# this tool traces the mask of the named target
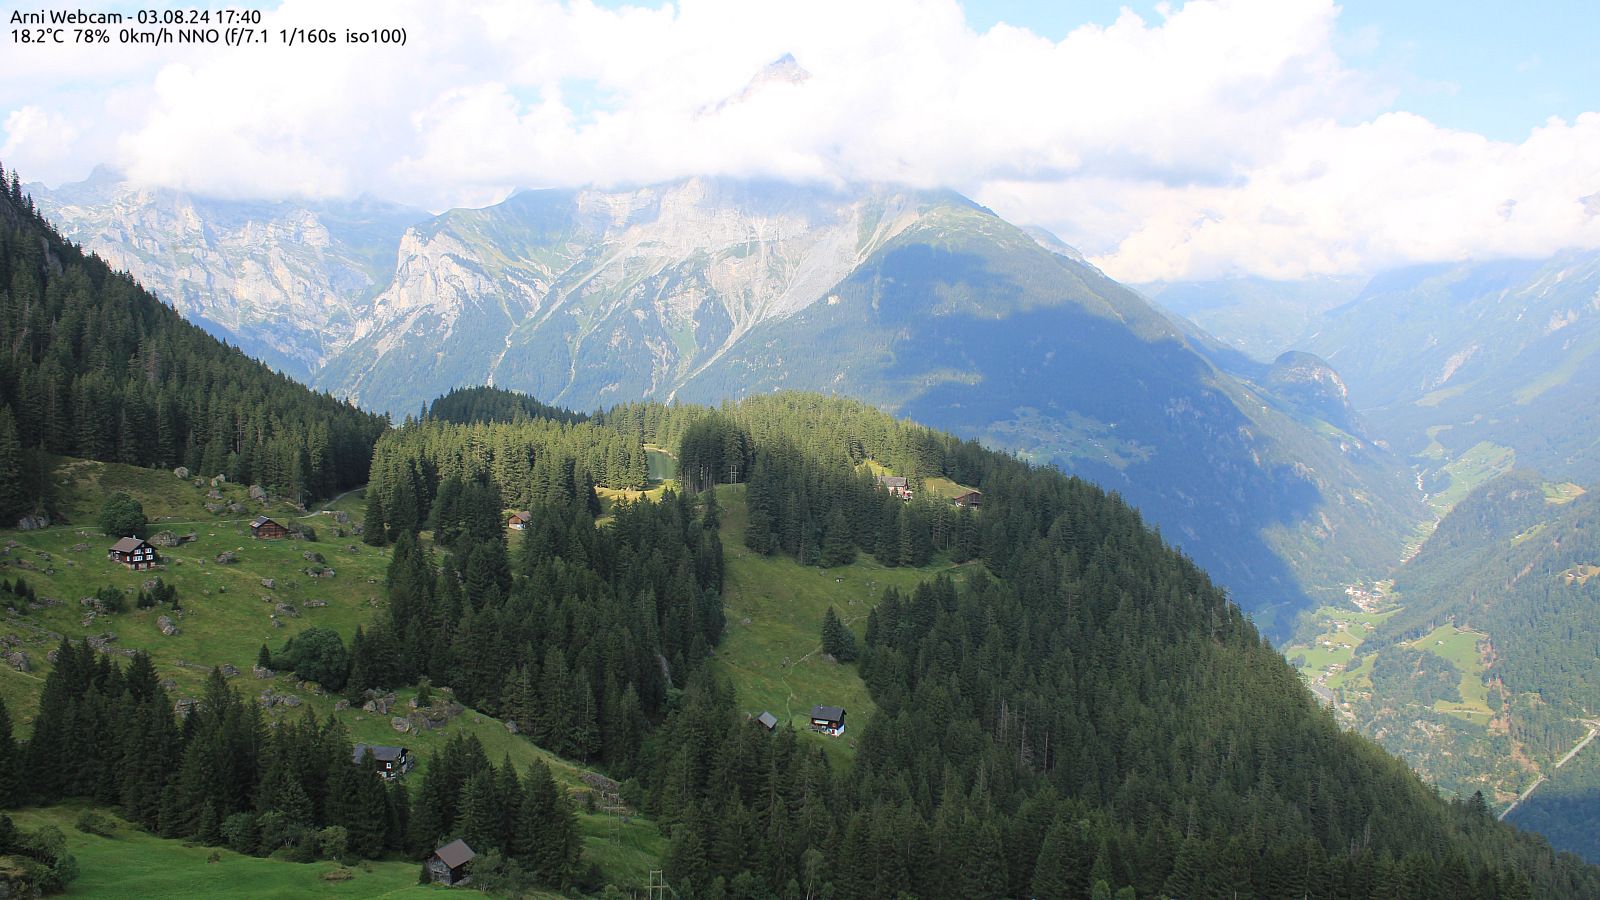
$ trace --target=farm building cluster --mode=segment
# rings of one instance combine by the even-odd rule
[[[842,707],[823,705],[813,706],[809,719],[810,730],[832,736],[838,736],[844,734],[846,710]],[[753,718],[768,732],[776,730],[780,721],[769,711],[764,711]]]
[[[904,476],[877,476],[877,483],[890,493],[904,500],[909,500],[913,499],[913,493],[909,485],[909,479]]]
[[[915,497],[909,478],[905,476],[879,475],[875,478],[878,486],[899,499],[909,501]],[[982,493],[974,489],[966,489],[948,500],[957,507],[975,508],[982,506]]]

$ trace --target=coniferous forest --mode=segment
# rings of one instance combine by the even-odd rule
[[[315,393],[217,341],[144,290],[137,282],[62,238],[34,209],[16,174],[0,172],[0,301],[0,334],[6,339],[0,358],[0,465],[9,475],[0,499],[0,521],[13,526],[20,515],[49,508],[48,460],[55,456],[72,456],[160,468],[186,467],[194,473],[259,484],[281,496],[302,500],[325,497],[365,482],[373,443],[386,427],[384,420],[324,394]]]
[[[639,403],[581,416],[488,390],[447,398],[398,428],[292,384],[191,328],[131,282],[59,239],[13,189],[0,204],[6,354],[0,376],[15,438],[0,432],[0,449],[38,467],[49,453],[185,465],[316,496],[369,478],[363,539],[393,547],[380,606],[349,642],[313,627],[261,652],[263,666],[290,668],[352,698],[408,685],[449,685],[460,702],[514,725],[521,738],[607,773],[668,835],[663,869],[678,898],[1123,897],[1511,898],[1600,896],[1600,871],[1495,821],[1482,800],[1444,800],[1399,761],[1338,725],[1226,595],[1114,493],[838,398],[778,393],[716,408]],[[144,654],[117,660],[84,642],[58,646],[30,737],[16,742],[0,706],[0,800],[13,805],[79,800],[110,808],[158,835],[293,859],[396,856],[418,860],[448,839],[465,838],[506,884],[597,890],[580,851],[572,805],[546,768],[495,763],[473,739],[453,740],[420,777],[383,783],[337,721],[291,716],[273,723],[215,671],[198,701],[178,710]],[[850,725],[858,753],[844,766],[786,726],[771,734],[752,720],[714,664],[724,632],[723,499],[744,504],[746,549],[826,570],[869,557],[888,567],[966,561],[963,580],[942,577],[877,597],[858,642],[835,620],[824,639],[837,651],[851,644],[877,715]],[[675,451],[682,489],[644,498],[647,445]],[[923,489],[934,478],[980,489],[982,508],[958,508]],[[908,477],[916,498],[905,502],[877,486],[874,465]],[[529,514],[520,541],[507,543],[506,511]],[[32,590],[20,581],[0,589],[20,603]],[[607,509],[596,487],[620,492]]]

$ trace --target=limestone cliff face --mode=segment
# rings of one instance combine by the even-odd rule
[[[32,189],[38,204],[66,235],[131,274],[190,319],[297,377],[307,378],[352,340],[357,324],[370,315],[372,297],[389,281],[398,240],[405,226],[425,213],[369,200],[333,204],[240,202],[195,197],[178,191],[136,187],[101,169],[88,180],[54,190]]]
[[[533,392],[544,399],[581,408],[644,396],[666,397],[763,321],[792,314],[820,300],[873,252],[946,197],[882,189],[838,190],[695,177],[670,184],[618,191],[531,191],[484,210],[455,210],[408,230],[400,240],[393,280],[376,296],[370,317],[357,327],[351,345],[318,376],[318,384],[379,408],[410,409],[415,397],[432,397],[460,384],[489,382]]]
[[[1342,378],[1328,363],[1316,355],[1300,351],[1288,351],[1278,357],[1267,373],[1266,382],[1278,397],[1299,411],[1337,426],[1353,434],[1360,432],[1357,417],[1349,399],[1349,390]]]

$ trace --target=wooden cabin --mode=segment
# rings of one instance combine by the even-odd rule
[[[252,537],[259,540],[275,540],[287,538],[290,532],[285,526],[265,516],[259,516],[249,525]]]
[[[108,559],[113,562],[121,563],[130,569],[138,571],[154,568],[160,561],[155,549],[149,542],[133,536],[121,538],[108,550]]]
[[[768,711],[764,711],[760,715],[756,717],[757,722],[763,726],[767,731],[774,731],[778,725],[778,721],[774,715]]]
[[[909,486],[909,478],[902,476],[877,476],[877,483],[892,494],[904,500],[912,500],[913,493]]]
[[[477,855],[464,840],[458,839],[437,849],[429,859],[427,866],[432,882],[453,886],[467,883],[471,878],[467,870],[468,865]]]
[[[842,734],[845,729],[845,709],[841,707],[818,705],[813,708],[810,719],[810,726],[813,731],[824,733],[834,736]]]
[[[508,527],[512,530],[525,530],[531,520],[531,512],[527,511],[514,512],[508,519]]]
[[[361,763],[365,754],[370,751],[378,765],[378,773],[385,781],[402,776],[412,768],[414,759],[407,748],[395,746],[382,746],[359,743],[354,746],[352,761],[357,764]]]
[[[974,490],[970,490],[952,499],[952,502],[959,507],[971,507],[975,508],[981,506],[982,500],[982,496],[981,492]]]

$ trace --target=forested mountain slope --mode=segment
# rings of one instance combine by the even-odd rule
[[[719,408],[631,404],[596,416],[481,423],[421,419],[386,434],[376,448],[362,540],[394,544],[380,605],[341,607],[364,623],[331,639],[306,629],[263,650],[263,661],[301,672],[354,699],[394,688],[414,697],[448,684],[456,701],[516,725],[516,734],[631,784],[622,794],[666,828],[662,865],[679,896],[1079,896],[1128,886],[1148,896],[1587,897],[1600,890],[1600,873],[1494,821],[1481,805],[1446,802],[1381,749],[1341,729],[1223,593],[1118,498],[1089,484],[838,398],[786,393]],[[567,885],[583,882],[583,862],[569,855],[571,810],[542,771],[492,759],[473,735],[432,747],[426,771],[377,796],[368,774],[350,766],[339,727],[268,723],[215,674],[181,729],[165,688],[142,655],[118,667],[85,645],[59,647],[31,735],[1,765],[77,760],[13,788],[38,801],[72,797],[114,806],[143,827],[207,844],[233,843],[248,822],[252,850],[317,855],[320,830],[337,825],[368,854],[417,853],[459,836],[520,868],[483,868],[485,883]],[[857,665],[878,714],[849,726],[855,761],[836,766],[814,736],[763,730],[709,664],[722,642],[720,511],[704,492],[614,504],[597,527],[595,484],[635,484],[629,453],[647,444],[677,448],[682,484],[742,483],[745,547],[825,570],[869,554],[883,566],[967,559],[975,569],[960,586],[945,578],[870,598]],[[981,508],[956,508],[924,487],[936,478],[979,487]],[[905,502],[878,488],[873,466],[911,474],[918,498]],[[504,513],[514,502],[532,512],[529,528],[508,541]],[[223,599],[198,595],[187,625]]]
[[[990,571],[959,588],[944,580],[878,598],[864,630],[861,670],[879,712],[861,731],[854,765],[833,774],[812,745],[764,732],[738,707],[735,688],[708,680],[697,664],[721,626],[695,598],[690,558],[681,561],[683,586],[651,593],[662,655],[684,696],[649,732],[635,760],[648,807],[674,830],[665,867],[677,890],[802,891],[829,883],[843,896],[940,895],[1073,897],[1097,883],[1203,897],[1241,889],[1272,897],[1325,888],[1330,896],[1573,894],[1599,888],[1591,871],[1493,823],[1484,807],[1444,803],[1399,763],[1339,726],[1306,695],[1296,675],[1196,568],[1166,548],[1124,504],[1098,489],[839,399],[782,394],[725,408],[635,406],[580,425],[549,425],[553,477],[532,476],[536,545],[567,548],[526,557],[536,569],[579,554],[593,566],[612,557],[582,547],[583,496],[572,487],[598,479],[581,458],[553,449],[589,428],[615,428],[655,444],[677,445],[683,477],[745,481],[748,547],[828,567],[868,552],[880,561],[972,553]],[[390,491],[422,497],[465,470],[500,491],[504,447],[522,460],[504,425],[443,426],[422,422],[386,440]],[[935,501],[892,499],[859,466],[867,461],[982,486],[983,508],[962,512]],[[564,639],[588,646],[592,635],[580,628],[543,631],[545,662]],[[597,706],[611,664],[580,649]],[[537,597],[514,575],[505,616]],[[519,704],[516,686],[507,684],[493,702]]]
[[[752,395],[781,387],[842,393],[1088,478],[1126,497],[1209,569],[1268,627],[1287,625],[1272,612],[1302,608],[1308,595],[1337,597],[1352,573],[1380,571],[1398,557],[1403,537],[1422,515],[1412,488],[1389,452],[1279,396],[1282,387],[1264,372],[1250,380],[1223,372],[1142,298],[1082,263],[1052,252],[983,209],[949,204],[921,217],[876,252],[820,304],[762,324],[682,389],[680,396]]]
[[[1594,533],[1600,511],[1596,496],[1569,484],[1551,484],[1532,471],[1517,470],[1490,480],[1455,505],[1412,559],[1398,569],[1391,585],[1359,611],[1324,610],[1340,626],[1287,650],[1346,709],[1363,731],[1376,737],[1449,792],[1483,791],[1503,810],[1540,775],[1553,776],[1555,764],[1583,739],[1600,701],[1593,664],[1600,620],[1593,612],[1600,550]],[[1561,774],[1569,794],[1561,808],[1574,809],[1581,767]],[[1561,817],[1549,811],[1531,820],[1550,825]],[[1576,848],[1569,829],[1565,847]]]
[[[1285,351],[1299,347],[1298,341],[1317,326],[1323,315],[1357,297],[1365,281],[1359,277],[1335,276],[1290,280],[1276,280],[1257,277],[1240,277],[1203,281],[1139,284],[1134,287],[1163,309],[1181,317],[1221,340],[1224,344],[1259,361],[1270,361]]]
[[[138,283],[67,241],[40,217],[14,177],[0,200],[0,332],[7,342],[0,360],[0,452],[7,474],[0,500],[0,520],[13,525],[21,514],[50,509],[43,454],[68,455],[157,467],[187,466],[191,471],[257,484],[293,499],[326,496],[364,482],[373,444],[387,421],[298,384],[216,340],[144,291]]]
[[[1346,374],[1355,404],[1367,413],[1379,431],[1408,453],[1423,453],[1436,443],[1452,458],[1484,440],[1516,450],[1518,464],[1557,479],[1591,483],[1600,479],[1600,449],[1592,430],[1600,384],[1594,353],[1600,346],[1600,253],[1571,251],[1545,260],[1516,260],[1417,267],[1376,277],[1355,300],[1328,314],[1318,329],[1303,340],[1303,348],[1321,355]]]
[[[1540,478],[1519,472],[1497,479],[1470,495],[1445,521],[1417,558],[1400,571],[1394,588],[1405,600],[1405,609],[1378,628],[1372,639],[1378,646],[1417,638],[1444,622],[1485,635],[1492,664],[1482,678],[1494,688],[1490,695],[1513,738],[1527,745],[1529,754],[1546,763],[1563,754],[1584,731],[1578,721],[1600,709],[1600,674],[1595,667],[1595,647],[1600,644],[1600,617],[1593,612],[1600,584],[1590,576],[1600,571],[1600,496],[1590,491],[1562,504],[1549,503]]]

